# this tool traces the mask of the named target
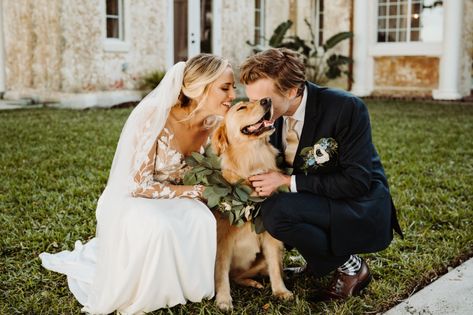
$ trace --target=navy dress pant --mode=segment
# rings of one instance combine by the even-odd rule
[[[339,267],[349,259],[350,255],[338,256],[334,255],[331,249],[330,230],[330,211],[328,198],[309,193],[278,193],[265,200],[262,204],[262,214],[263,224],[267,231],[274,237],[289,246],[297,249],[307,262],[309,270],[316,276],[321,276],[325,275]]]

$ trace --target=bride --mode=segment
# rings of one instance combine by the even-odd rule
[[[187,169],[184,157],[195,151],[202,151],[219,117],[225,114],[235,96],[233,72],[227,60],[209,54],[201,54],[185,62],[179,62],[169,70],[157,88],[144,98],[129,116],[120,137],[107,184],[98,202],[96,211],[97,227],[96,237],[84,245],[77,241],[74,250],[54,254],[42,253],[40,257],[45,268],[67,275],[68,285],[75,297],[83,306],[84,313],[105,314],[115,311],[124,314],[135,314],[186,303],[186,300],[197,302],[214,295],[214,269],[216,250],[216,222],[209,209],[200,201],[204,186],[183,186],[182,178]]]

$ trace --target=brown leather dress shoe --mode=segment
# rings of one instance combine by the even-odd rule
[[[372,281],[372,277],[366,262],[362,259],[362,264],[360,269],[356,275],[351,276],[341,272],[337,270],[332,281],[331,285],[325,290],[319,294],[318,294],[311,300],[318,301],[327,300],[342,299],[346,299],[351,296],[357,295]]]

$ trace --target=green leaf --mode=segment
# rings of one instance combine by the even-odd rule
[[[243,184],[239,186],[240,188],[248,194],[251,194],[253,191],[253,189],[249,186],[245,184]]]
[[[283,22],[278,25],[274,31],[274,32],[269,41],[269,46],[274,47],[279,47],[283,41],[284,38],[286,33],[292,25],[294,23],[290,20],[285,21],[287,22]]]
[[[301,155],[305,155],[308,154],[312,149],[313,151],[313,147],[306,147],[302,149],[300,153]]]
[[[336,46],[337,44],[346,39],[354,37],[352,32],[341,32],[336,34],[331,37],[324,43],[323,47],[325,51],[326,51]]]
[[[238,197],[241,201],[246,202],[248,200],[249,196],[249,195],[246,191],[239,187],[236,187],[235,190],[235,192]]]
[[[205,159],[205,157],[201,154],[196,152],[192,152],[191,155],[198,163],[202,163]]]
[[[219,204],[220,200],[220,196],[216,195],[217,194],[212,194],[207,200],[207,206],[208,204],[209,208],[213,208]]]
[[[239,205],[243,205],[244,204],[240,201],[238,201],[234,199],[231,201],[231,204],[235,206]]]
[[[189,172],[185,174],[183,178],[183,184],[186,185],[195,185],[197,184],[197,180],[194,173],[190,172]]]
[[[266,199],[264,198],[259,197],[251,196],[247,199],[250,201],[258,203],[262,202]]]
[[[228,187],[217,186],[213,186],[213,191],[218,195],[223,197],[224,196],[228,195],[231,191]]]
[[[235,216],[233,212],[227,212],[227,215],[230,223],[232,226],[235,220]]]
[[[199,164],[198,163],[192,156],[189,156],[185,157],[185,163],[190,166],[193,167],[194,167]]]

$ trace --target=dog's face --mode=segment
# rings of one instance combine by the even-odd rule
[[[222,154],[230,143],[234,144],[256,140],[267,137],[274,132],[274,126],[271,120],[272,114],[272,106],[270,98],[265,98],[258,101],[250,102],[240,102],[230,108],[226,115],[221,125],[215,132],[212,141],[212,145],[217,154]]]

